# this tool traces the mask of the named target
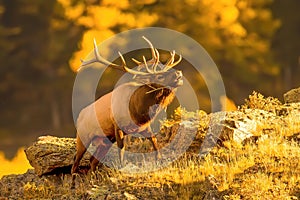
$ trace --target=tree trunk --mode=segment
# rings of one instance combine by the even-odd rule
[[[51,102],[51,107],[52,121],[52,125],[55,130],[57,130],[61,128],[61,122],[59,108],[57,100],[53,98]]]

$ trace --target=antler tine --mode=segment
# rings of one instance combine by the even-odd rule
[[[153,65],[153,70],[156,74],[157,71],[156,71],[159,61],[159,53],[157,49],[155,49],[155,50],[157,56]]]
[[[122,66],[121,66],[124,71],[126,71],[126,62],[123,56],[119,51],[118,53],[120,57],[122,62]]]
[[[119,70],[120,70],[136,75],[146,75],[149,73],[143,72],[142,72],[134,70],[131,69],[126,66],[126,62],[123,56],[120,52],[118,52],[122,61],[122,65],[118,65],[108,61],[101,57],[101,56],[98,49],[96,40],[94,37],[94,52],[95,58],[94,58],[90,60],[85,61],[81,59],[82,64],[81,65],[77,71],[80,71],[84,66],[97,62],[107,65],[109,65]]]
[[[175,66],[180,63],[182,59],[182,55],[179,55],[179,59],[175,62],[169,66],[171,68]]]
[[[153,58],[154,62],[152,66],[153,72],[156,73],[156,69],[159,61],[159,54],[158,50],[154,48],[152,43],[144,36],[141,37],[149,44],[151,50],[152,56],[152,60]]]
[[[170,69],[180,63],[182,59],[182,57],[183,56],[179,55],[179,59],[175,62],[170,64],[171,65],[166,65],[165,71],[169,70]],[[175,52],[174,50],[174,54],[175,56]]]
[[[138,65],[142,64],[143,63],[139,61],[134,58],[132,58],[132,62],[133,61]]]
[[[147,75],[147,73],[139,71],[134,70],[129,68],[126,66],[126,62],[123,56],[120,52],[118,52],[122,61],[122,69],[125,71],[134,75]]]
[[[152,57],[155,59],[157,59],[156,52],[154,48],[152,43],[144,36],[141,37],[149,44],[149,45],[151,49]]]
[[[154,72],[150,70],[147,64],[147,62],[145,56],[143,56],[144,65],[145,65],[147,72],[153,74]]]
[[[88,61],[81,60],[82,63],[80,68],[79,69],[79,70],[83,67],[90,64],[97,62],[107,65],[111,65],[115,67],[119,66],[115,64],[106,60],[102,57],[101,56],[98,49],[96,40],[94,37],[94,52],[95,58],[94,58],[90,60],[86,60]]]
[[[167,61],[165,65],[166,67],[172,64],[173,64],[175,57],[175,51],[171,51],[173,52],[170,52],[171,56],[168,61]]]

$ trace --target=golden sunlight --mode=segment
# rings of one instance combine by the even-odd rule
[[[222,107],[222,111],[232,111],[237,110],[237,107],[233,100],[230,99],[226,96],[221,96],[220,98],[220,102]]]
[[[114,34],[111,30],[107,29],[102,31],[94,30],[90,30],[85,32],[83,36],[83,38],[80,44],[81,48],[81,49],[74,53],[69,63],[73,71],[77,71],[79,67],[81,64],[81,59],[85,59],[85,58],[93,49],[93,43],[94,37],[97,41],[97,43],[103,41],[108,38]],[[101,55],[105,57],[105,50],[101,49],[100,51]]]
[[[20,148],[17,153],[15,157],[11,160],[7,160],[3,152],[0,152],[0,164],[1,162],[0,169],[0,177],[1,179],[4,175],[15,174],[21,174],[26,172],[27,170],[32,168],[27,159],[24,150],[24,148]]]
[[[74,52],[71,59],[69,61],[70,66],[73,71],[77,71],[81,63],[79,59],[84,59],[93,48],[93,39],[96,38],[98,43],[99,43],[111,36],[115,33],[114,28],[118,27],[122,30],[126,30],[132,28],[136,28],[145,27],[150,25],[154,23],[158,18],[156,15],[145,11],[139,12],[137,13],[126,10],[131,6],[128,0],[115,0],[111,1],[107,0],[103,1],[98,5],[88,5],[81,3],[73,5],[70,0],[57,0],[63,7],[65,11],[65,15],[76,24],[79,25],[84,26],[86,29],[83,34],[83,38],[78,44],[78,51]],[[148,1],[144,0],[142,4],[153,3],[152,0]],[[106,52],[103,49],[102,52]],[[83,15],[84,11],[86,13]]]

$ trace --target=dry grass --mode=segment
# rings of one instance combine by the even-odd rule
[[[225,199],[299,199],[300,195],[300,168],[299,164],[300,158],[300,149],[299,144],[292,141],[278,140],[278,138],[264,138],[256,144],[248,144],[241,148],[236,147],[226,148],[220,148],[202,159],[196,156],[186,155],[167,168],[162,170],[150,173],[136,175],[128,174],[124,174],[114,171],[110,171],[108,176],[103,177],[103,173],[97,173],[93,182],[90,192],[92,198],[124,198],[127,194],[131,194],[140,199],[148,198],[155,199],[170,199],[174,198],[183,199],[201,199],[206,196],[209,192],[214,191],[218,197]]]
[[[27,183],[23,186],[24,192],[24,197],[28,199],[37,198],[58,198],[77,199],[146,199],[202,199],[208,194],[212,192],[217,196],[223,199],[300,199],[300,147],[298,143],[274,137],[266,137],[258,140],[256,144],[250,143],[242,147],[227,144],[226,147],[215,149],[203,159],[196,156],[186,154],[165,169],[149,173],[139,174],[126,174],[112,169],[106,168],[88,176],[82,176],[78,177],[77,190],[70,190],[70,175],[60,176],[61,188],[52,182],[38,186],[34,183]]]
[[[47,178],[40,183],[27,182],[23,184],[22,188],[25,199],[142,199],[230,199],[234,200],[241,199],[300,199],[300,141],[289,136],[299,133],[298,118],[290,120],[289,124],[280,124],[280,120],[275,123],[271,122],[266,123],[267,128],[261,127],[258,139],[239,144],[232,141],[225,141],[222,146],[215,147],[208,155],[200,158],[197,154],[187,153],[183,155],[169,166],[163,169],[157,171],[138,174],[128,174],[112,169],[104,167],[95,173],[86,176],[82,175],[77,177],[76,190],[70,189],[70,175],[66,175],[56,176],[57,181],[51,181]],[[280,105],[276,99],[265,98],[255,92],[241,109],[256,108],[265,109],[271,112],[276,112],[274,106]],[[206,115],[202,112],[194,113],[188,113],[184,111],[184,118],[190,118],[200,117],[204,120]],[[177,114],[175,113],[174,120],[167,121],[166,127],[172,127],[172,123],[176,124],[179,114],[177,109]],[[200,127],[205,127],[207,123],[200,120],[199,123],[205,123]],[[206,130],[200,129],[198,130],[201,134]],[[61,184],[57,188],[57,182]]]

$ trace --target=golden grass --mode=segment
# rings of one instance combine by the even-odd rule
[[[276,122],[266,122],[265,126],[258,130],[259,131],[257,140],[253,140],[240,144],[233,141],[225,141],[222,146],[217,146],[208,154],[202,158],[196,154],[186,153],[180,158],[167,167],[157,171],[138,174],[133,174],[123,173],[114,169],[107,168],[103,168],[98,171],[87,176],[82,175],[77,178],[76,190],[70,190],[70,175],[61,176],[61,186],[57,188],[57,183],[48,182],[45,184],[28,183],[23,186],[24,193],[24,197],[29,198],[60,198],[65,197],[68,199],[206,199],[213,196],[217,199],[235,200],[242,199],[261,200],[274,199],[289,199],[293,200],[300,199],[300,145],[299,140],[291,138],[291,135],[299,133],[299,119],[291,119],[291,122],[283,125]],[[275,105],[279,105],[278,101],[270,98],[266,99],[255,92],[247,103],[247,107],[255,108],[258,106],[273,113]],[[186,113],[184,117],[192,117],[203,116],[198,113]],[[176,112],[173,120],[166,121],[170,127],[176,120]]]
[[[95,199],[186,199],[201,199],[209,193],[216,193],[220,199],[300,199],[300,146],[298,142],[286,139],[278,133],[263,136],[255,142],[250,142],[242,146],[237,145],[233,142],[228,142],[222,147],[214,148],[210,154],[203,158],[201,158],[197,155],[186,154],[166,168],[157,171],[139,174],[128,174],[109,168],[103,168],[96,172],[87,176],[79,175],[76,190],[70,190],[70,175],[61,176],[61,186],[59,187],[54,183],[48,182],[45,184],[39,185],[31,182],[23,185],[24,195],[27,199],[34,198],[48,198],[67,197],[70,199],[82,198]]]
[[[150,197],[145,194],[152,190],[152,199],[164,199],[168,197],[175,197],[181,199],[202,199],[209,191],[214,190],[219,194],[221,199],[299,199],[300,195],[300,148],[298,143],[274,137],[266,137],[254,143],[249,143],[242,147],[238,147],[234,144],[230,148],[225,147],[214,149],[212,153],[201,159],[197,156],[186,155],[165,169],[149,173],[141,174],[126,174],[112,170],[110,170],[109,175],[100,179],[94,179],[91,193],[94,198],[103,197],[103,194],[107,194],[112,190],[107,185],[114,185],[115,191],[124,195],[125,192],[135,195],[138,198],[143,198]],[[103,193],[103,187],[106,187],[105,192]]]

